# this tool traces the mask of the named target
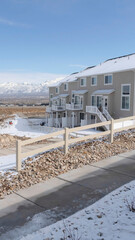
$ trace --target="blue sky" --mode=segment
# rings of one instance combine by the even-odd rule
[[[72,72],[79,71],[88,66],[95,65],[109,58],[110,58],[135,52],[135,0],[1,0],[0,3],[0,82],[5,81],[27,81],[31,78],[31,81],[42,81],[46,78],[50,79],[63,76]]]

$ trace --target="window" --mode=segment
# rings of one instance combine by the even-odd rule
[[[80,120],[84,120],[85,118],[85,114],[84,113],[80,113]]]
[[[100,96],[92,96],[92,106],[97,106],[98,107],[102,106],[102,97]]]
[[[56,94],[59,94],[59,88],[57,86],[55,90]]]
[[[80,102],[80,97],[79,96],[75,96],[75,104],[79,104]]]
[[[91,80],[91,84],[92,86],[96,86],[97,84],[97,77],[92,77]]]
[[[65,83],[64,86],[64,91],[68,91],[68,83]]]
[[[112,83],[112,75],[105,75],[104,78],[104,84],[107,85],[111,85]]]
[[[91,120],[95,120],[95,115],[91,115]]]
[[[92,106],[96,106],[96,96],[92,96]]]
[[[83,78],[81,79],[80,80],[80,86],[83,86],[81,87],[86,86],[86,80],[87,79]]]
[[[97,107],[101,107],[102,105],[102,97],[101,96],[97,96]]]
[[[122,94],[125,95],[129,95],[130,93],[130,85],[123,85],[122,88]]]
[[[73,93],[72,95],[72,103],[74,103],[75,99],[75,95]]]
[[[50,99],[53,98],[53,94],[50,94]]]
[[[130,85],[128,84],[124,84],[126,85],[122,85],[121,90],[121,100],[122,98],[121,103],[121,109],[124,110],[129,110],[130,108]]]

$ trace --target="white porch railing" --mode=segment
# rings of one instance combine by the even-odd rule
[[[70,117],[62,117],[62,128],[69,127],[73,126],[72,125],[72,118]]]
[[[86,106],[86,112],[93,114],[96,114],[99,118],[101,121],[101,122],[105,122],[106,120],[106,119],[96,106]],[[105,126],[105,127],[108,131],[109,127],[109,126]]]
[[[64,111],[66,109],[66,105],[61,105],[63,106],[58,105],[60,106],[52,105],[52,111]]]
[[[72,117],[74,116],[70,117],[62,117],[62,128],[67,127],[71,128],[72,127],[77,125],[77,117]]]
[[[83,126],[87,125],[87,120],[85,119],[81,119],[81,126]]]
[[[47,123],[48,127],[53,127],[53,118],[48,118],[48,122]]]
[[[66,104],[66,109],[69,110],[82,110],[83,109],[83,105],[81,104],[76,104],[72,103],[70,104]]]
[[[108,111],[104,108],[103,109],[103,113],[105,116],[107,120],[112,120],[112,118]]]
[[[54,118],[54,126],[58,128],[60,128],[62,125],[62,118]]]
[[[62,128],[68,127],[67,126],[67,117],[62,117]]]

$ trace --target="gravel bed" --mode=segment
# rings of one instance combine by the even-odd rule
[[[14,170],[7,172],[3,176],[0,172],[0,198],[3,199],[5,195],[10,194],[14,191],[24,188],[29,187],[34,184],[38,183],[59,175],[66,172],[83,166],[83,165],[87,165],[115,155],[135,149],[135,129],[127,132],[123,132],[120,134],[114,137],[114,141],[111,145],[108,138],[103,138],[99,140],[95,140],[87,142],[81,142],[80,144],[72,146],[69,150],[69,153],[65,155],[63,152],[63,149],[59,149],[39,155],[35,159],[29,158],[23,163],[23,169],[17,174],[13,174]]]

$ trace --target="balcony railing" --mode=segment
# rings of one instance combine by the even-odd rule
[[[65,105],[60,105],[62,106],[58,105],[60,106],[52,105],[52,111],[63,111],[67,108],[66,107]]]
[[[66,104],[66,110],[82,110],[83,109],[83,105],[81,104],[76,104],[72,103],[70,104]]]

